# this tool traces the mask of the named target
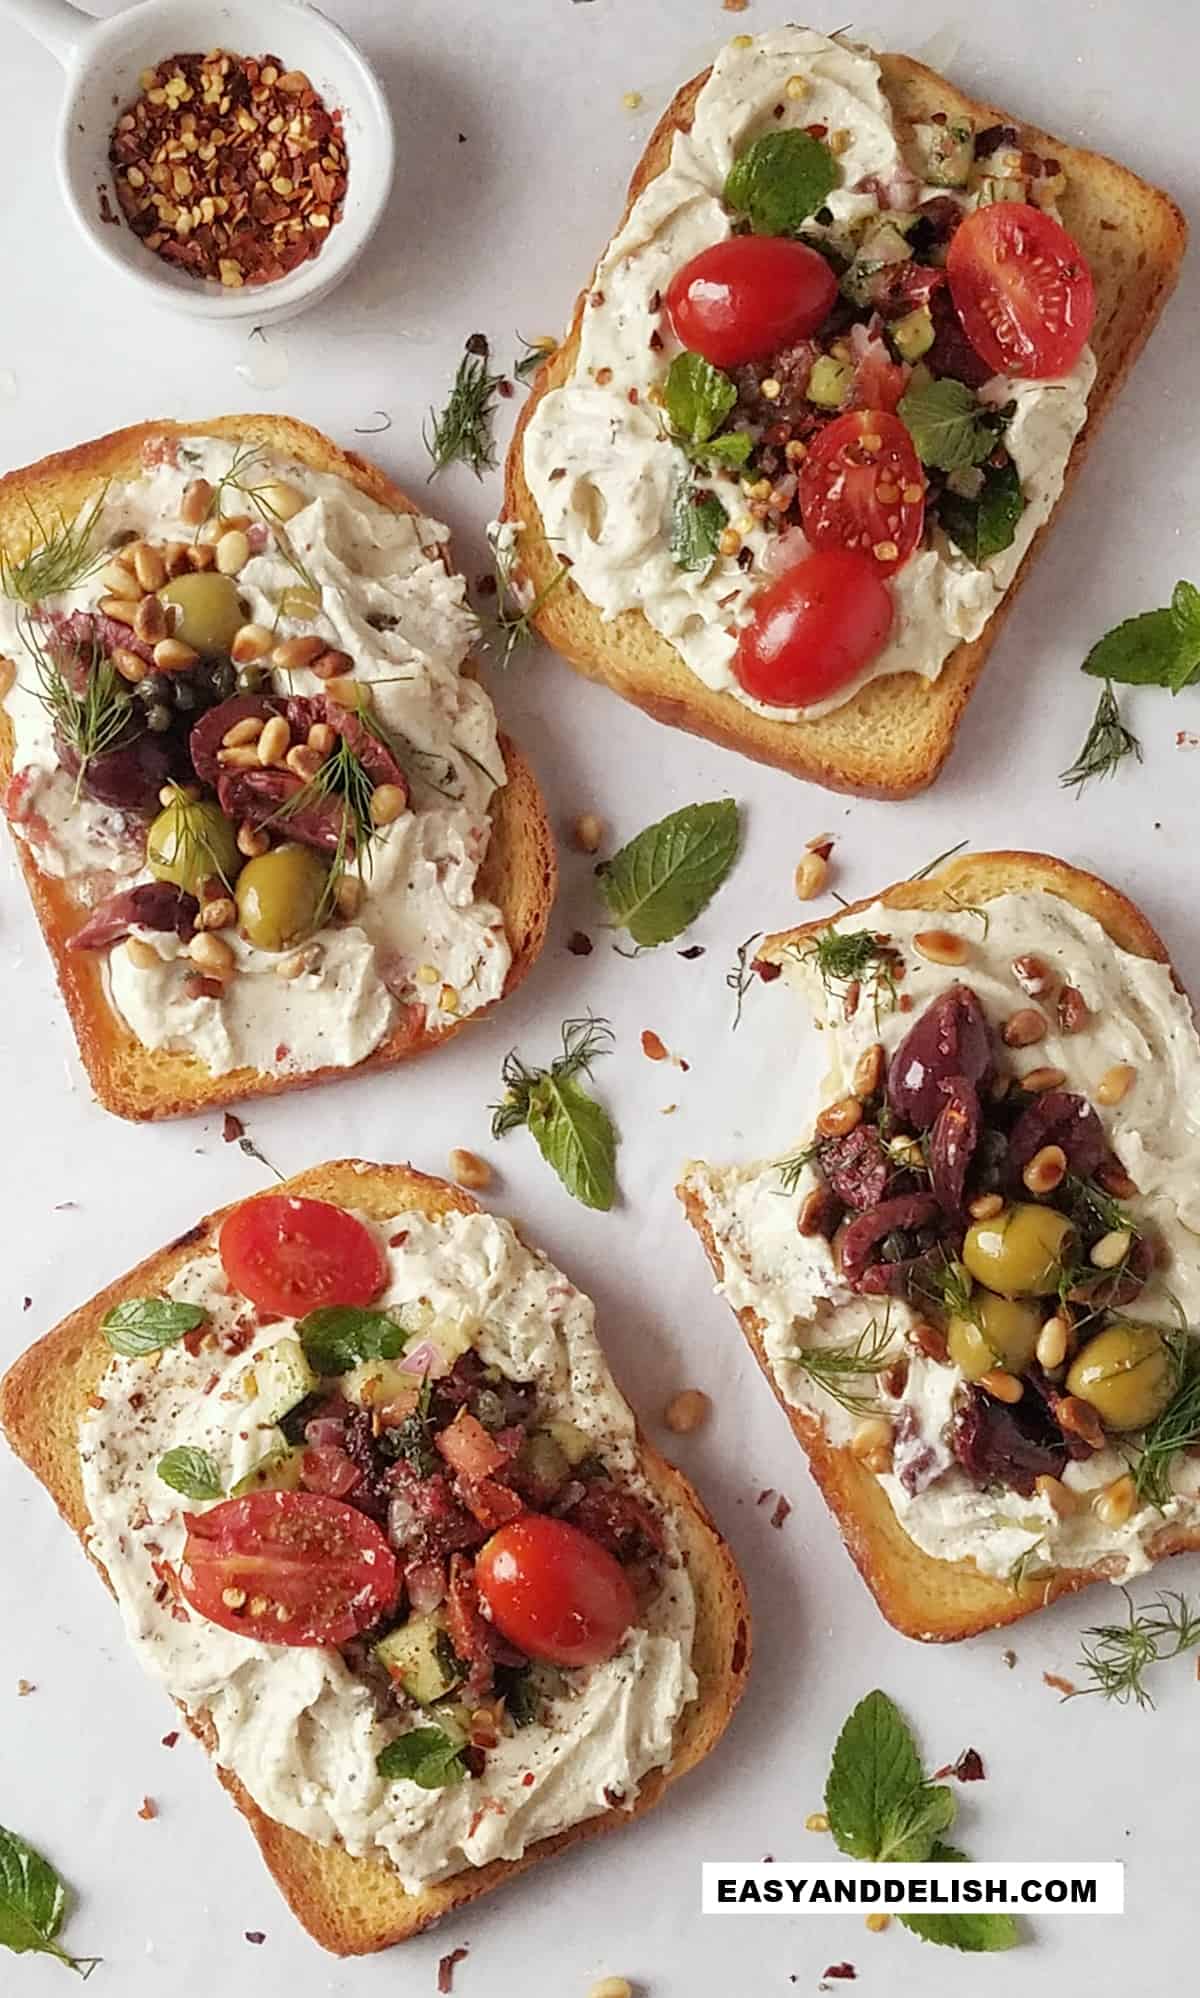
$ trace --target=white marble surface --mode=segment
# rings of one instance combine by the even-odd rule
[[[732,791],[746,807],[746,848],[734,878],[693,932],[706,956],[618,957],[600,929],[588,862],[567,852],[551,940],[537,974],[507,1011],[430,1064],[253,1108],[250,1132],[283,1171],[349,1151],[441,1169],[453,1144],[479,1147],[500,1171],[494,1194],[598,1300],[613,1361],[651,1427],[671,1391],[695,1383],[715,1397],[716,1420],[680,1450],[750,1577],[759,1634],[751,1691],[722,1749],[645,1824],[567,1857],[387,1958],[339,1966],[300,1934],[196,1749],[160,1747],[174,1716],[128,1658],[114,1612],[39,1489],[0,1453],[3,1613],[0,1617],[0,1818],[49,1851],[79,1891],[70,1945],[103,1955],[96,1994],[432,1994],[442,1952],[469,1942],[454,1988],[461,1998],[583,1998],[601,1972],[626,1974],[648,1998],[814,1991],[824,1965],[850,1958],[864,1994],[946,1998],[969,1990],[1057,1998],[1167,1987],[1193,1938],[1197,1692],[1190,1660],[1162,1670],[1156,1714],[1058,1702],[1042,1671],[1072,1673],[1080,1628],[1121,1608],[1104,1593],[954,1650],[921,1649],[888,1631],[865,1592],[676,1210],[671,1185],[689,1153],[752,1155],[795,1136],[820,1063],[779,993],[755,990],[736,1038],[723,974],[746,933],[792,920],[791,871],[808,836],[837,832],[837,889],[860,896],[954,843],[1038,845],[1108,875],[1142,902],[1197,985],[1196,749],[1176,746],[1177,730],[1200,730],[1200,695],[1143,694],[1130,704],[1147,763],[1076,801],[1055,778],[1079,747],[1094,697],[1076,666],[1096,634],[1200,571],[1195,465],[1195,266],[1191,266],[1005,631],[941,783],[922,799],[891,807],[837,799],[656,726],[544,655],[523,658],[497,690],[503,717],[538,763],[559,825],[593,807],[622,839],[675,805]],[[142,311],[65,226],[48,156],[59,83],[52,59],[0,18],[0,119],[8,178],[0,210],[0,464],[11,467],[134,419],[276,407],[371,451],[413,493],[426,492],[420,420],[443,394],[465,334],[483,329],[507,361],[515,337],[561,326],[659,108],[726,35],[777,19],[766,0],[735,16],[707,0],[332,0],[331,10],[377,57],[394,99],[400,148],[396,192],[374,253],[330,302],[262,342]],[[1125,1918],[1036,1920],[1020,1954],[969,1963],[896,1930],[875,1938],[854,1918],[699,1919],[701,1858],[827,1855],[802,1822],[819,1803],[832,1740],[851,1703],[876,1683],[905,1704],[934,1767],[975,1744],[990,1779],[961,1793],[961,1842],[977,1856],[1128,1860]],[[0,868],[7,1179],[0,1361],[203,1210],[266,1181],[208,1118],[148,1130],[115,1122],[90,1102],[37,930],[6,846]],[[1197,184],[1193,82],[1200,38],[1188,0],[1067,0],[948,10],[944,0],[873,0],[863,27],[888,45],[933,53],[966,88],[1129,161],[1192,206]],[[575,1208],[522,1135],[491,1147],[486,1114],[506,1048],[549,1056],[562,1018],[589,1006],[612,1018],[619,1042],[597,1079],[620,1124],[622,1205],[608,1218]],[[454,470],[429,495],[454,525],[463,566],[475,574],[499,484]],[[0,1989],[25,1996],[65,1990],[59,1966],[0,1955]],[[690,1061],[688,1073],[644,1061],[638,1035],[649,1026]],[[753,1498],[766,1485],[788,1493],[796,1509],[778,1533]],[[563,947],[576,926],[597,938],[586,962]],[[813,1],[816,25],[844,26],[845,9]],[[1172,1586],[1200,1582],[1190,1561],[1171,1570]]]

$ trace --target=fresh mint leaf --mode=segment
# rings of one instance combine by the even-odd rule
[[[591,1074],[591,1064],[598,1055],[607,1051],[613,1037],[607,1022],[590,1017],[565,1022],[562,1029],[563,1053],[546,1069],[529,1068],[513,1049],[502,1064],[502,1078],[507,1093],[493,1109],[492,1131],[495,1138],[527,1125],[542,1153],[574,1198],[595,1209],[608,1212],[616,1196],[616,1130],[606,1109],[582,1088],[577,1076]]]
[[[995,1952],[1015,1947],[1020,1939],[1016,1920],[1009,1914],[962,1909],[945,1915],[902,1913],[899,1917],[901,1924],[923,1940],[971,1953]],[[963,1862],[968,1856],[957,1848],[938,1841],[928,1856],[933,1862]]]
[[[613,857],[600,877],[600,891],[612,917],[640,947],[669,942],[685,930],[709,902],[730,871],[738,851],[740,824],[738,806],[730,799],[686,806],[642,831]]]
[[[408,1780],[427,1790],[450,1786],[463,1780],[467,1773],[459,1745],[439,1726],[415,1728],[398,1736],[381,1751],[376,1759],[377,1773],[387,1781]]]
[[[1171,610],[1182,635],[1193,637],[1200,646],[1200,589],[1186,580],[1181,580],[1176,585],[1172,595]]]
[[[876,1690],[864,1698],[848,1717],[835,1746],[825,1793],[825,1805],[832,1833],[840,1850],[852,1857],[871,1861],[885,1857],[927,1858],[937,1832],[946,1826],[935,1822],[937,1810],[926,1810],[924,1777],[913,1736],[897,1707],[882,1691]],[[923,1850],[910,1849],[920,1842],[921,1823],[928,1824]],[[894,1849],[898,1845],[907,1848],[901,1853]]]
[[[882,1826],[882,1848],[876,1857],[883,1861],[921,1861],[929,1857],[938,1835],[953,1823],[956,1812],[955,1798],[947,1786],[923,1785],[885,1815]]]
[[[724,185],[723,201],[736,214],[747,217],[755,234],[784,235],[797,232],[839,183],[840,174],[835,158],[827,146],[803,130],[790,129],[765,134],[740,151]]]
[[[1123,684],[1164,686],[1184,684],[1200,657],[1200,640],[1193,648],[1189,647],[1170,608],[1146,612],[1119,623],[1093,646],[1082,666],[1086,674]]]
[[[733,380],[698,354],[684,351],[674,359],[668,372],[664,406],[670,425],[678,440],[687,446],[704,445],[712,438],[736,402],[737,390]]]
[[[100,1959],[71,1957],[57,1942],[66,1909],[66,1889],[52,1866],[20,1836],[0,1825],[0,1944],[16,1954],[37,1953],[53,1956],[86,1978]]]
[[[151,1297],[125,1300],[106,1314],[101,1328],[110,1346],[124,1357],[140,1357],[178,1342],[185,1334],[207,1323],[208,1313],[204,1306],[176,1300]]]
[[[897,412],[909,431],[922,463],[949,472],[964,470],[983,462],[996,447],[997,423],[994,412],[986,410],[973,391],[955,380],[944,378],[925,382],[910,388],[897,406]]]
[[[718,494],[682,478],[676,487],[672,508],[670,552],[677,565],[688,572],[706,569],[717,553],[721,534],[728,525],[729,516]]]
[[[312,1311],[299,1321],[297,1329],[306,1357],[315,1371],[324,1377],[345,1373],[362,1361],[376,1359],[392,1360],[401,1354],[411,1335],[402,1323],[385,1311],[355,1306],[325,1306]]]
[[[689,454],[694,461],[725,468],[740,469],[746,465],[754,448],[752,436],[746,431],[733,430],[725,432],[701,445],[690,447]]]
[[[974,498],[966,498],[947,488],[938,500],[938,517],[946,534],[972,563],[980,565],[1012,544],[1025,504],[1018,473],[1012,461],[1007,458],[1001,466],[989,466],[984,470],[982,487]]]
[[[177,1446],[163,1455],[156,1467],[157,1477],[172,1489],[195,1501],[218,1499],[225,1494],[219,1467],[210,1453],[190,1446]]]

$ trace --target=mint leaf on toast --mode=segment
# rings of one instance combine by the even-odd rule
[[[973,391],[954,379],[942,378],[912,386],[898,403],[897,412],[911,436],[922,463],[949,472],[960,471],[982,463],[996,447],[999,424],[996,412],[985,407]]]
[[[156,1473],[160,1480],[174,1490],[195,1501],[219,1499],[225,1494],[219,1467],[210,1453],[192,1446],[178,1446],[165,1453],[156,1466]]]
[[[316,1308],[298,1322],[297,1331],[307,1359],[313,1370],[324,1378],[345,1373],[363,1360],[377,1359],[390,1360],[401,1354],[412,1335],[397,1319],[386,1312],[375,1308],[335,1305]]]
[[[739,152],[725,183],[722,200],[737,215],[746,216],[755,234],[784,235],[796,233],[839,183],[840,172],[830,148],[804,130],[790,129],[766,133]]]
[[[101,1327],[110,1346],[124,1357],[140,1357],[178,1342],[185,1334],[207,1323],[208,1313],[204,1306],[178,1300],[151,1297],[125,1300],[107,1313]]]
[[[1016,467],[1008,458],[999,466],[989,465],[980,472],[981,483],[977,493],[969,498],[947,487],[940,495],[937,508],[938,519],[946,535],[973,564],[979,566],[1011,545],[1025,507],[1025,501]]]

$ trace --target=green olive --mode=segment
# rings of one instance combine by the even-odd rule
[[[1093,1405],[1110,1431],[1140,1430],[1160,1415],[1172,1397],[1176,1382],[1176,1367],[1161,1334],[1152,1326],[1124,1321],[1110,1326],[1090,1339],[1074,1359],[1067,1376],[1068,1393]]]
[[[1047,1295],[1056,1290],[1059,1270],[1074,1232],[1070,1220],[1053,1209],[1028,1202],[1009,1206],[993,1218],[972,1224],[966,1235],[962,1259],[972,1276],[988,1289],[1006,1296]]]
[[[977,1380],[996,1367],[1014,1374],[1021,1374],[1033,1359],[1043,1315],[1035,1304],[997,1295],[981,1290],[974,1295],[973,1305],[978,1313],[978,1321],[960,1316],[951,1317],[947,1330],[950,1356],[969,1380]]]
[[[147,835],[147,862],[156,879],[173,883],[186,892],[198,896],[205,881],[215,877],[231,884],[243,863],[237,847],[235,829],[214,801],[190,799],[178,791],[152,822]]]
[[[234,579],[214,571],[184,573],[164,586],[159,593],[163,604],[176,606],[179,614],[172,635],[203,655],[228,653],[234,637],[246,620]]]
[[[328,883],[328,866],[310,846],[287,842],[248,862],[239,877],[236,894],[240,927],[250,943],[263,950],[277,952],[293,948],[316,929]]]

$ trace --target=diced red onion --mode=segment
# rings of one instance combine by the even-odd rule
[[[402,1363],[404,1372],[432,1379],[442,1378],[450,1372],[450,1367],[443,1354],[433,1341],[425,1340],[405,1350]]]
[[[416,1615],[426,1614],[437,1608],[446,1596],[446,1576],[443,1564],[433,1560],[415,1563],[405,1570],[405,1581],[411,1609]],[[405,1501],[394,1498],[391,1506],[404,1505]],[[389,1512],[389,1530],[391,1517]]]
[[[305,1441],[313,1448],[343,1445],[345,1438],[345,1425],[343,1419],[336,1417],[322,1416],[311,1419],[305,1426]]]

